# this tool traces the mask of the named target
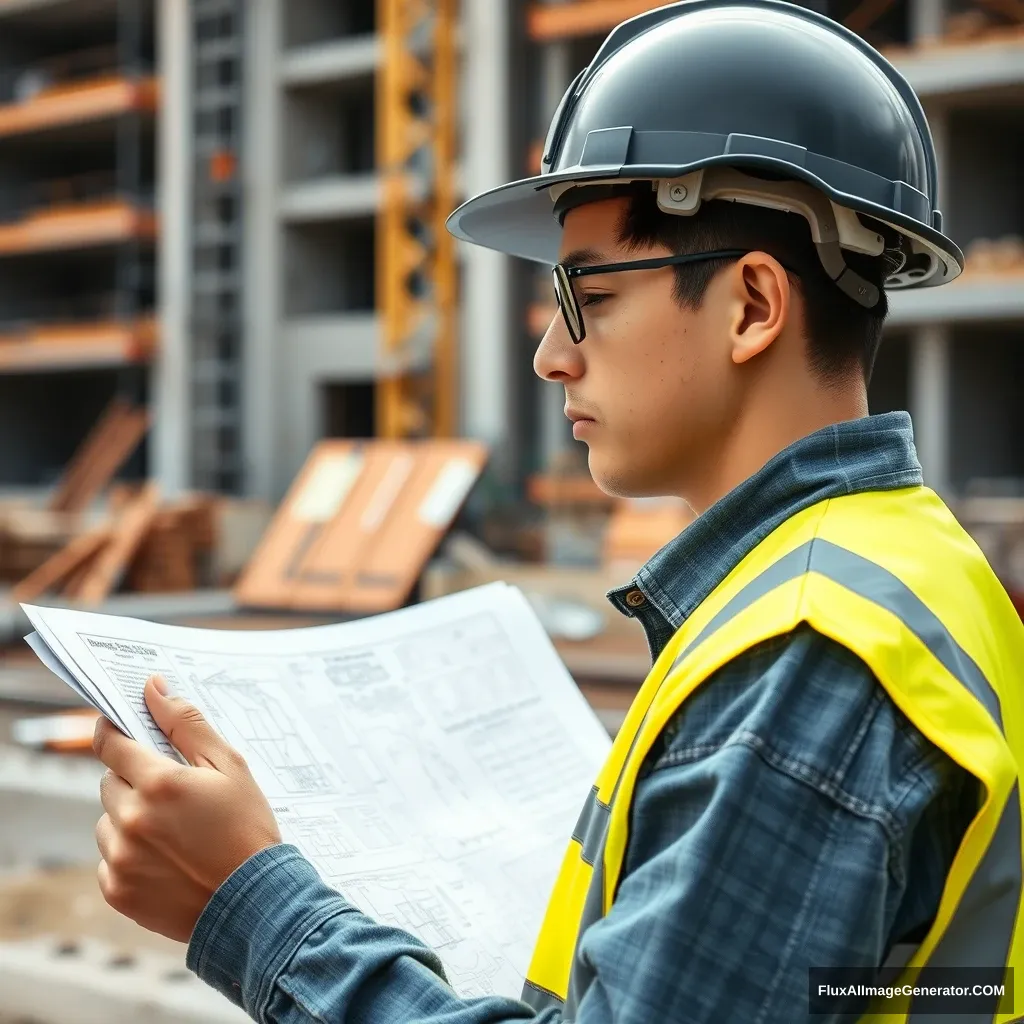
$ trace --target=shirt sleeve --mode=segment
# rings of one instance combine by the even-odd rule
[[[625,874],[610,914],[586,931],[578,951],[595,977],[574,1018],[576,1024],[712,1024],[727,1020],[787,1024],[807,1016],[808,966],[874,966],[884,957],[893,921],[907,888],[899,865],[928,805],[945,784],[942,766],[909,730],[896,730],[895,709],[879,698],[878,685],[859,662],[844,672],[827,658],[815,667],[793,654],[793,643],[742,658],[704,685],[712,701],[695,701],[672,725],[636,790]],[[326,885],[296,849],[284,845],[254,856],[219,889],[197,924],[187,955],[190,968],[263,1024],[499,1024],[516,1021],[562,1024],[557,1009],[537,1015],[519,1000],[503,998],[460,999],[447,984],[439,958],[409,934],[367,918]],[[845,699],[817,711],[816,748],[794,756],[803,704],[785,709],[796,681],[804,702],[819,693],[814,681]],[[872,783],[857,768],[864,759],[875,766]],[[932,914],[939,897],[918,900]]]
[[[558,1015],[535,1016],[532,1009],[517,1000],[493,997],[462,1001],[447,984],[440,960],[430,949],[409,934],[371,919],[322,882],[312,865],[294,846],[282,845],[257,854],[239,868],[215,894],[197,923],[187,953],[187,967],[249,1014],[259,1024],[467,1024],[507,1024],[530,1019],[539,1024],[558,1024]]]

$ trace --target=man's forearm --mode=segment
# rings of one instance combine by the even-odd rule
[[[501,997],[461,1000],[445,981],[440,960],[430,949],[402,930],[379,924],[347,903],[338,893],[323,884],[310,864],[294,847],[282,846],[264,851],[242,866],[216,893],[197,924],[188,951],[188,965],[199,977],[246,1010],[259,1024],[319,1024],[344,1021],[365,1024],[446,1024],[503,1024],[530,1019],[535,1024],[559,1024],[561,1017],[552,1011],[536,1017],[525,1003]]]

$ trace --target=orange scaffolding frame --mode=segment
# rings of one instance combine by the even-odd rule
[[[385,49],[377,84],[377,165],[384,189],[377,227],[377,305],[382,324],[383,364],[389,368],[377,383],[377,435],[386,438],[453,436],[457,428],[457,269],[454,243],[443,226],[455,202],[457,26],[457,0],[377,0],[379,29]],[[425,360],[416,354],[425,347],[430,353]]]

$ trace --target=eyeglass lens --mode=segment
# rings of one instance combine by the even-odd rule
[[[578,343],[583,338],[583,328],[579,306],[571,283],[562,266],[556,266],[553,271],[553,281],[556,301],[573,341]]]

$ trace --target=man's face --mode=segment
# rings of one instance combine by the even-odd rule
[[[681,308],[673,296],[674,270],[670,268],[612,273],[573,279],[587,329],[584,341],[574,346],[560,314],[555,317],[538,348],[533,365],[539,377],[564,384],[567,416],[575,420],[573,435],[588,445],[591,476],[606,493],[623,496],[685,495],[689,481],[720,447],[729,430],[739,396],[725,327],[728,301],[717,294],[723,274],[715,278],[699,311]],[[618,241],[618,230],[628,200],[614,199],[580,206],[566,215],[560,254],[563,261],[605,264],[671,254],[666,248],[630,251]]]

